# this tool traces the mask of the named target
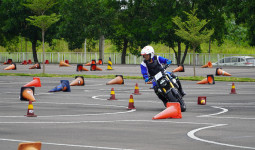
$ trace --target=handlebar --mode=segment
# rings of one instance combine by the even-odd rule
[[[161,71],[162,71],[162,72],[166,70],[166,67],[167,69],[170,65],[171,64],[166,64]],[[148,80],[149,79],[148,81],[151,81],[152,80],[154,76],[149,76]]]

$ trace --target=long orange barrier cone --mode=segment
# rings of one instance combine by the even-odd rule
[[[206,83],[211,84],[215,84],[214,77],[213,75],[207,75],[207,78],[204,79],[196,83],[199,84],[208,84]]]
[[[41,63],[37,63],[35,64],[28,69],[41,69],[40,64]]]
[[[141,95],[140,91],[139,93],[139,88],[137,83],[136,82],[134,93],[131,94],[137,95]]]
[[[181,104],[177,102],[171,103],[168,102],[167,104],[167,108],[158,114],[156,115],[152,118],[153,120],[160,119],[164,119],[173,118],[178,119],[182,118],[181,110],[180,105]]]
[[[171,72],[184,72],[184,66],[182,65],[178,67]]]
[[[83,66],[91,66],[91,62],[88,62],[88,63]]]
[[[231,93],[229,94],[237,94],[235,89],[235,85],[236,84],[232,83]]]
[[[60,67],[69,67],[71,66],[63,61],[60,61],[59,66]]]
[[[41,142],[32,142],[30,143],[19,143],[18,150],[41,150],[41,144],[42,146]]]
[[[135,109],[136,109],[134,105],[133,95],[130,95],[129,103],[128,108],[128,110]]]
[[[70,86],[84,86],[85,85],[84,78],[83,76],[77,76],[76,75],[75,80],[73,80],[70,84]]]
[[[212,68],[213,66],[211,62],[210,60],[208,63],[200,67],[203,68]]]
[[[32,79],[34,80],[24,85],[24,87],[33,87],[31,86],[37,87],[41,87],[40,77],[39,79],[39,77],[35,77]]]
[[[117,100],[115,97],[115,93],[114,88],[111,88],[110,98],[107,100]]]
[[[34,94],[34,87],[21,87],[20,98],[20,100],[31,101],[35,101]]]
[[[225,76],[230,76],[232,75],[228,73],[223,70],[221,69],[223,68],[216,68],[216,76],[222,75]]]
[[[206,105],[206,97],[204,96],[199,96],[198,99],[197,104],[200,105]]]
[[[34,114],[34,111],[32,101],[29,101],[27,113],[28,114],[24,116],[31,117],[36,117],[38,116]]]
[[[115,78],[110,81],[106,83],[106,85],[119,84],[124,84],[124,80],[122,75],[116,75],[116,78]]]
[[[77,73],[79,71],[90,71],[84,67],[83,68],[83,64],[77,64],[77,70],[76,68]]]
[[[6,70],[16,70],[16,64],[14,63],[9,66],[3,69]]]

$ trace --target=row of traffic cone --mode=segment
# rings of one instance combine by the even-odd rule
[[[11,65],[3,69],[6,70],[16,70],[17,68],[15,63],[12,63]],[[41,64],[37,63],[35,64],[28,69],[41,69],[40,65]]]

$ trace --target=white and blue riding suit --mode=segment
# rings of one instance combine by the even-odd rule
[[[155,76],[157,73],[163,69],[163,65],[161,64],[171,64],[172,61],[160,56],[156,56],[156,55],[152,58],[153,62],[151,63],[148,62],[150,61],[145,61],[145,60],[141,63],[140,68],[141,66],[141,72],[143,76],[143,77],[145,80],[145,82],[148,82],[149,78],[149,74],[151,76]],[[157,85],[156,84],[154,80],[153,83],[153,87]],[[170,75],[171,75],[171,72],[165,72]]]

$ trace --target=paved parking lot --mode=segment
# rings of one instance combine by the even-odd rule
[[[85,79],[85,86],[81,86],[71,87],[71,92],[63,92],[49,93],[48,91],[60,84],[60,80],[75,80],[72,78],[48,78],[44,77],[40,78],[42,86],[35,88],[35,94],[36,102],[33,103],[35,114],[39,116],[35,118],[23,117],[27,112],[28,102],[19,100],[20,88],[27,83],[32,81],[32,77],[24,77],[0,76],[0,141],[1,149],[17,149],[19,142],[36,141],[42,141],[42,150],[70,150],[99,149],[126,149],[149,150],[161,149],[186,150],[202,150],[206,149],[210,150],[235,149],[255,149],[254,121],[255,95],[255,87],[254,83],[243,83],[239,82],[235,84],[237,94],[229,94],[233,83],[227,82],[217,82],[213,85],[199,85],[194,81],[181,81],[186,92],[185,101],[187,105],[187,112],[182,113],[183,119],[174,119],[152,120],[152,117],[164,110],[163,104],[149,87],[151,85],[144,84],[143,80],[129,80],[125,79],[125,85],[105,85],[111,79]],[[75,65],[65,68],[54,65],[49,65],[46,70],[51,73],[72,74],[114,74],[133,75],[140,75],[139,66],[128,65],[124,66],[119,65],[113,66],[114,70],[108,71],[85,72],[77,73]],[[242,71],[241,75],[253,77],[254,68],[250,69],[236,68],[226,68],[225,70],[237,76],[240,69]],[[137,110],[127,110],[130,96],[134,91],[136,82],[142,95],[134,95],[134,104]],[[41,70],[27,70],[28,66],[18,66],[18,70],[8,71],[3,71],[1,65],[1,72],[25,72],[34,73],[43,71]],[[207,105],[197,105],[197,100],[198,96],[207,96]],[[202,76],[207,73],[215,72],[214,68],[206,68],[206,72],[197,67],[198,75]],[[117,100],[112,101],[107,100],[110,96],[111,88],[114,88]],[[192,73],[188,67],[184,73],[177,73],[184,76]],[[102,68],[106,68],[105,64]]]

